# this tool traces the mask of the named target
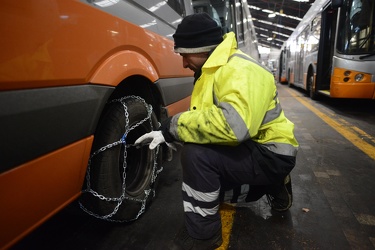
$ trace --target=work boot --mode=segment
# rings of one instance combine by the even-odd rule
[[[263,185],[250,185],[249,191],[246,197],[246,202],[250,202],[257,201],[261,198],[267,193],[268,187],[269,186]]]
[[[288,210],[291,206],[293,201],[293,196],[292,192],[291,179],[290,175],[287,175],[284,180],[283,184],[279,185],[275,185],[270,187],[266,195],[268,202],[273,210],[280,211],[284,211]]]
[[[183,229],[179,232],[174,241],[174,243],[171,249],[174,250],[213,250],[219,247],[222,243],[222,231],[220,230],[213,236],[211,238],[203,240],[194,238],[189,235],[186,228],[184,226]]]

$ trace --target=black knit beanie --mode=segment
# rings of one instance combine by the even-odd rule
[[[210,51],[223,41],[221,27],[206,13],[197,13],[185,17],[180,24],[179,24],[175,33],[173,36],[175,42],[174,51],[177,53],[195,53],[208,52]]]

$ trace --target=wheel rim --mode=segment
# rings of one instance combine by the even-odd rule
[[[144,146],[138,149],[135,147],[127,147],[126,178],[125,182],[126,184],[126,193],[132,196],[137,196],[141,194],[146,188],[149,185],[152,174],[154,160],[153,151],[149,151],[148,146]],[[149,126],[141,125],[131,132],[128,136],[128,141],[133,142],[142,135],[150,131]],[[123,158],[125,147],[122,147],[120,157],[120,162],[119,167],[121,174],[123,171]],[[147,178],[144,177],[147,176]]]

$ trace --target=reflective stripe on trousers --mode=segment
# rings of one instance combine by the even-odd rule
[[[269,185],[270,183],[262,170],[253,162],[249,148],[242,144],[237,146],[203,145],[186,143],[182,149],[181,158],[181,162],[183,170],[183,182],[182,187],[183,201],[185,216],[185,224],[190,235],[195,238],[200,239],[205,239],[209,238],[221,229],[221,224],[220,215],[218,212],[220,201],[220,193],[226,191],[226,198],[236,202],[245,197],[249,191],[249,185]],[[235,201],[232,196],[236,196]]]

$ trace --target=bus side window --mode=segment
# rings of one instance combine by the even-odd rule
[[[237,22],[236,27],[237,25],[237,30],[236,28],[237,34],[237,42],[240,44],[244,42],[244,31],[243,22]],[[245,19],[243,17],[242,6],[242,2],[239,1],[238,3],[236,0],[235,7],[236,7],[235,9],[237,20],[241,20]]]
[[[199,1],[193,1],[194,11],[196,13],[201,13],[205,12],[209,14],[213,20],[215,20],[218,25],[218,26],[222,27],[222,24],[218,13],[216,9],[210,2],[211,1],[203,1],[197,0]]]
[[[179,15],[184,16],[185,12],[184,1],[182,0],[168,0],[167,2],[170,7],[176,11]]]
[[[321,15],[319,15],[312,21],[311,28],[311,32],[308,41],[310,47],[310,51],[317,51],[318,49],[319,40],[320,36],[321,19]]]
[[[217,0],[193,0],[194,13],[207,12],[222,28],[223,35],[231,31],[235,31],[234,13],[234,9],[233,4],[230,3],[230,0],[223,0],[225,1]]]
[[[214,8],[216,9],[217,13],[222,29],[223,34],[225,34],[231,31],[233,31],[234,28],[230,26],[233,24],[232,17],[232,13],[231,9],[232,5],[229,2],[229,0],[221,1],[213,0],[211,2]]]

